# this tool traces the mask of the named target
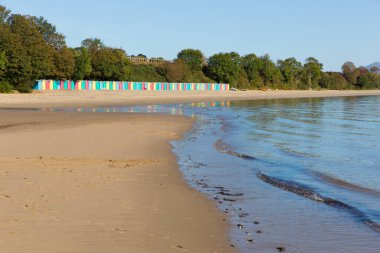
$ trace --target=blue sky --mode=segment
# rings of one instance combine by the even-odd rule
[[[74,47],[79,46],[83,39],[96,36],[110,46],[123,48],[129,55],[143,53],[151,57],[161,56],[167,59],[173,59],[180,50],[186,48],[200,49],[207,57],[215,53],[235,51],[242,55],[250,53],[261,55],[268,53],[273,60],[295,57],[301,61],[310,56],[316,57],[323,63],[325,70],[340,70],[341,65],[348,60],[352,61],[357,65],[367,65],[375,61],[380,61],[380,0],[110,0],[106,1],[94,0],[65,0],[61,1],[45,0],[1,0],[0,4],[5,6],[14,13],[27,14],[44,17],[50,22],[56,25],[58,31],[65,35],[68,45]]]

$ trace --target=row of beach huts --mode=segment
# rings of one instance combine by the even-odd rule
[[[98,81],[82,80],[78,81],[68,80],[38,80],[35,85],[34,89],[42,91],[49,90],[98,90],[96,91],[104,90],[117,91],[115,90],[128,91],[141,91],[145,90],[156,91],[229,91],[229,84],[209,83],[177,83],[155,82],[136,82],[114,81]]]

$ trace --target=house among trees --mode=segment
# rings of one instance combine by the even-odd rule
[[[146,56],[142,54],[140,54],[136,56],[135,55],[129,56],[127,56],[131,63],[136,64],[148,64],[159,65],[164,63],[169,61],[167,61],[161,57],[155,58],[149,58]]]

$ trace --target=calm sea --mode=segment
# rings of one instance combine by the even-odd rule
[[[230,216],[232,244],[243,252],[373,252],[380,253],[380,96],[368,97],[295,99],[253,101],[198,103],[178,105],[169,105],[99,108],[93,111],[126,112],[153,112],[188,115],[196,118],[196,124],[183,140],[171,143],[181,169],[188,183],[214,200],[222,211]]]

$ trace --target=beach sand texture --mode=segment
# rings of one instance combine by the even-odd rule
[[[68,92],[42,92],[30,94],[0,94],[0,109],[0,118],[0,252],[189,252],[234,252],[228,237],[229,224],[226,217],[216,208],[214,203],[187,185],[180,172],[168,141],[181,138],[184,132],[191,128],[192,120],[184,117],[159,115],[103,113],[76,113],[27,110],[29,108],[69,107],[74,106],[93,107],[105,105],[124,105],[170,103],[228,100],[237,100],[368,95],[380,95],[380,91],[265,91],[229,92],[102,92],[72,91]]]
[[[228,240],[228,225],[224,217],[208,199],[186,185],[178,168],[168,140],[178,139],[191,127],[192,119],[183,117],[158,115],[102,114],[4,110],[0,111],[0,252],[200,252],[234,252]]]

